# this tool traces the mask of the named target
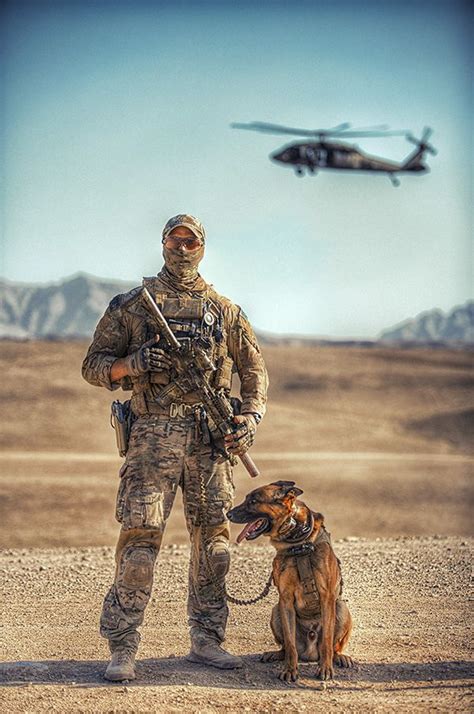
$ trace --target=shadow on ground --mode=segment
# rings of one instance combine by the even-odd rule
[[[259,660],[259,655],[247,655],[243,658],[244,666],[241,670],[225,671],[207,668],[188,662],[185,658],[177,657],[137,660],[137,679],[132,682],[126,682],[127,686],[201,686],[235,689],[287,689],[287,685],[277,680],[278,665],[263,664]],[[400,683],[409,683],[413,686],[440,687],[440,682],[452,682],[474,678],[474,663],[467,661],[444,661],[425,663],[360,663],[351,670],[336,670],[335,683],[339,683],[346,689],[359,689],[370,683],[389,683],[396,687]],[[0,686],[14,686],[59,684],[80,687],[122,687],[124,683],[111,683],[103,680],[106,661],[46,660],[42,661],[14,661],[0,663]],[[314,679],[314,664],[301,664],[300,669],[300,681],[306,689],[321,689],[321,681]],[[468,685],[445,684],[446,687],[460,687]]]

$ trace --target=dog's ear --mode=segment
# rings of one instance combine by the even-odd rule
[[[278,481],[273,484],[280,487],[279,488],[276,494],[275,494],[277,498],[283,498],[287,496],[291,496],[295,498],[303,493],[304,491],[295,486],[295,481]]]

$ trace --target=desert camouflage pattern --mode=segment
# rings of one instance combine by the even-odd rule
[[[176,294],[167,282],[158,277],[145,278],[143,282],[161,307],[165,317],[181,320],[182,325],[171,325],[178,338],[192,335],[196,324],[210,341],[209,356],[217,368],[212,380],[213,386],[230,391],[233,371],[238,373],[241,383],[242,412],[265,413],[268,383],[268,374],[253,329],[241,308],[216,292],[212,287],[203,281],[205,288],[193,294]],[[154,336],[156,329],[140,297],[141,288],[137,287],[128,293],[116,296],[111,302],[97,327],[82,367],[83,377],[91,384],[113,390],[121,387],[126,390],[133,389],[132,408],[137,415],[151,413],[153,402],[163,386],[170,382],[169,372],[150,373],[134,378],[127,377],[119,382],[112,383],[110,379],[110,369],[115,360],[133,353]],[[194,404],[199,400],[196,394],[189,393],[182,398],[185,403]],[[205,320],[209,314],[212,325],[206,325]],[[157,343],[166,350],[166,343]]]
[[[204,242],[206,237],[204,226],[202,224],[197,218],[189,214],[179,214],[174,216],[168,220],[163,229],[162,233],[163,241],[168,236],[173,229],[179,226],[184,226],[188,228],[199,238]]]
[[[152,591],[154,564],[160,549],[164,529],[178,488],[182,488],[186,522],[191,541],[191,556],[189,570],[188,616],[192,636],[203,634],[219,642],[223,642],[228,610],[221,587],[217,588],[210,579],[204,558],[203,547],[212,555],[214,548],[228,543],[229,531],[225,513],[231,507],[234,488],[229,461],[211,461],[209,447],[202,444],[197,436],[194,415],[185,418],[141,417],[133,425],[128,453],[121,471],[121,480],[117,500],[116,516],[122,526],[116,552],[116,570],[115,581],[105,598],[101,619],[101,634],[108,639],[112,649],[125,646],[137,649],[139,641],[138,628],[142,621]],[[200,490],[200,475],[204,480],[207,506],[206,525],[203,535]],[[217,570],[218,582],[223,585],[225,573]]]
[[[92,384],[115,390],[120,386],[132,391],[132,410],[138,418],[133,424],[126,460],[121,470],[116,515],[122,527],[117,547],[115,580],[105,598],[101,619],[101,634],[108,639],[111,649],[125,646],[136,651],[140,636],[138,631],[152,590],[154,566],[161,545],[163,532],[179,486],[182,490],[186,521],[192,546],[189,573],[188,616],[192,639],[206,637],[219,643],[223,642],[228,611],[222,588],[229,563],[228,552],[229,529],[225,514],[232,504],[233,494],[232,468],[230,462],[221,457],[211,460],[211,448],[203,442],[195,411],[199,396],[190,392],[183,396],[181,405],[174,404],[166,411],[156,406],[156,396],[171,379],[168,371],[147,374],[111,383],[110,369],[114,361],[135,351],[157,332],[140,298],[140,287],[113,299],[99,323],[83,364],[83,377]],[[242,310],[203,281],[204,289],[179,295],[159,276],[143,280],[167,318],[175,318],[172,327],[178,339],[193,339],[201,333],[208,340],[209,355],[216,367],[211,382],[214,387],[230,391],[233,371],[237,371],[241,382],[242,411],[265,413],[268,379],[264,363],[253,331]],[[213,560],[215,553],[217,582],[213,582],[206,566],[204,547]],[[205,488],[206,514],[204,527],[202,521],[201,482]]]

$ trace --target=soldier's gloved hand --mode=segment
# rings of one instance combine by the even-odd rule
[[[164,350],[155,346],[159,339],[159,335],[156,335],[154,338],[146,342],[142,347],[125,358],[125,362],[129,376],[139,376],[147,372],[157,372],[170,369],[171,363],[169,357]]]
[[[230,453],[238,456],[244,454],[252,446],[256,432],[257,426],[257,422],[252,414],[243,414],[234,416],[234,421],[238,427],[235,432],[224,437],[225,447]]]

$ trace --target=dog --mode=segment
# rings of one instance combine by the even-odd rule
[[[352,620],[348,607],[342,599],[342,580],[340,564],[331,546],[330,534],[326,531],[323,515],[310,510],[305,503],[295,499],[303,493],[292,481],[278,481],[253,490],[247,495],[244,502],[228,511],[227,516],[232,523],[246,524],[236,541],[253,540],[262,535],[268,536],[277,552],[273,562],[273,580],[279,592],[279,601],[272,611],[271,626],[276,642],[282,648],[278,651],[266,652],[261,656],[263,661],[284,661],[283,668],[278,676],[285,682],[296,682],[298,678],[298,660],[318,663],[316,674],[323,681],[334,677],[334,666],[353,667],[353,659],[342,652],[351,634]]]

